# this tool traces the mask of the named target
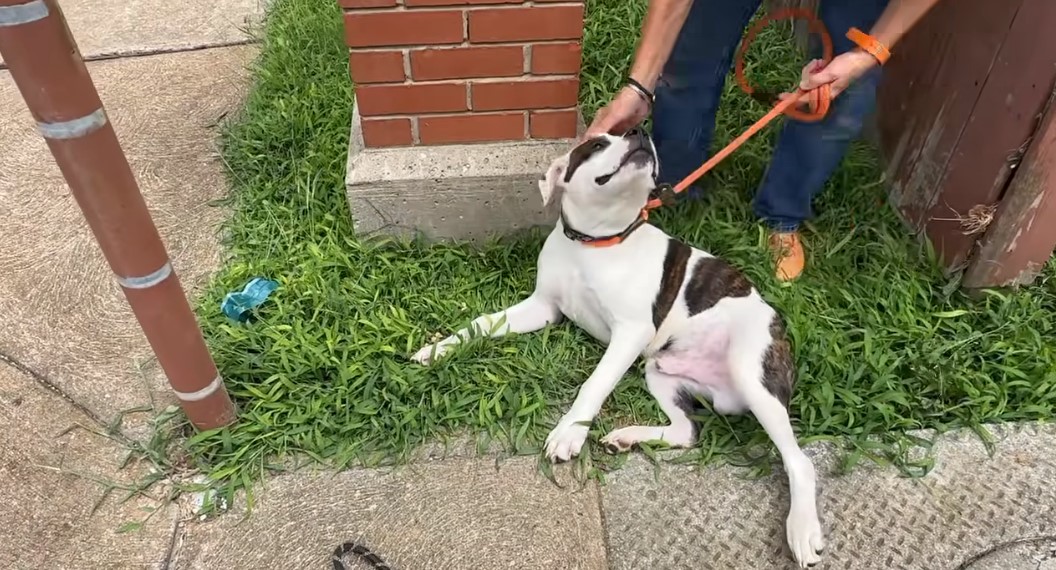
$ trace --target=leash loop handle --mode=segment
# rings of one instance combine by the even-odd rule
[[[824,24],[812,11],[800,8],[787,8],[765,15],[746,31],[735,58],[735,78],[742,91],[759,101],[768,101],[771,105],[778,100],[777,94],[758,93],[746,78],[745,67],[745,57],[748,49],[759,33],[773,22],[787,20],[802,20],[808,22],[809,32],[821,38],[823,55],[822,60],[826,66],[832,61],[834,54],[832,38]],[[818,122],[826,116],[832,99],[831,87],[827,84],[810,91],[797,90],[799,101],[806,104],[806,112],[791,105],[783,110],[783,114],[797,120],[808,122]]]
[[[831,37],[823,22],[812,12],[804,9],[790,8],[767,14],[747,31],[738,49],[736,60],[735,76],[742,90],[751,97],[769,104],[776,102],[770,111],[681,181],[668,192],[661,188],[659,194],[649,200],[642,211],[642,217],[648,219],[648,211],[667,204],[676,194],[680,193],[726,158],[776,118],[783,114],[797,120],[814,123],[825,117],[829,109],[832,98],[831,87],[827,84],[809,91],[797,88],[791,96],[781,99],[775,95],[757,93],[745,78],[745,53],[760,31],[773,22],[784,20],[804,20],[808,22],[811,32],[821,38],[823,50],[823,60],[826,65],[833,60],[833,45]],[[806,103],[807,111],[802,111],[794,107]]]

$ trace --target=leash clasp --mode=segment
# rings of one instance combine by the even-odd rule
[[[675,205],[677,196],[671,184],[667,183],[663,183],[656,187],[654,191],[656,200],[659,200],[662,205],[667,206]]]

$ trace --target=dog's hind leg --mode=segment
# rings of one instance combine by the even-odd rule
[[[646,384],[649,391],[657,401],[661,409],[668,418],[669,426],[632,426],[616,429],[605,436],[601,441],[611,452],[627,451],[636,445],[644,442],[661,441],[672,447],[690,447],[695,443],[698,429],[691,417],[696,406],[696,396],[689,390],[690,380],[662,372],[653,360],[646,365]]]
[[[539,293],[536,293],[521,302],[503,311],[477,317],[468,327],[464,328],[436,343],[424,346],[411,359],[425,365],[431,364],[434,360],[441,357],[451,349],[474,336],[500,337],[512,333],[523,333],[532,332],[559,321],[563,317],[556,305]]]
[[[796,562],[803,568],[816,564],[824,547],[824,540],[816,505],[816,474],[813,464],[799,446],[790,422],[787,405],[793,371],[793,362],[784,335],[774,339],[773,332],[778,332],[771,324],[777,317],[768,313],[746,315],[732,333],[728,356],[732,382],[753,414],[765,430],[780,453],[790,483],[790,507],[786,523],[786,538]]]

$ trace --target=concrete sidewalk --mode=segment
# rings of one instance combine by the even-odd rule
[[[754,569],[791,567],[782,529],[788,494],[782,470],[758,481],[729,466],[698,470],[665,464],[657,477],[653,466],[637,455],[603,484],[574,485],[566,470],[559,469],[561,489],[538,474],[535,458],[457,457],[419,461],[398,470],[303,471],[267,479],[256,490],[253,511],[242,501],[217,518],[200,522],[186,504],[164,501],[165,481],[122,503],[122,490],[103,498],[105,484],[133,487],[150,472],[147,465],[118,470],[132,438],[143,438],[151,415],[173,401],[159,368],[6,71],[0,75],[0,233],[0,569],[75,568],[274,569],[327,568],[332,548],[347,540],[363,541],[398,570],[480,569]],[[248,65],[257,51],[242,30],[262,15],[257,0],[122,3],[117,0],[68,0],[62,4],[91,72],[185,286],[194,294],[220,263],[219,228],[226,212],[209,204],[225,194],[223,170],[216,158],[216,124],[237,110],[248,86]],[[1003,432],[993,459],[969,433],[943,438],[934,473],[918,481],[901,478],[893,469],[860,468],[847,477],[834,476],[835,453],[823,446],[809,449],[818,461],[822,515],[830,544],[821,568],[1056,570],[1056,488],[1051,483],[1056,453],[1056,429],[1024,428]],[[123,434],[102,435],[115,419],[132,409]]]
[[[115,0],[61,0],[60,5],[81,53],[87,61],[230,46],[249,42],[248,31],[261,21],[265,0],[183,0],[179,2],[165,2],[157,0],[142,0],[134,2]]]
[[[142,439],[153,409],[162,409],[173,399],[143,336],[6,69],[0,72],[0,278],[0,568],[166,568],[181,515],[175,505],[160,500],[164,484],[122,503],[126,491],[117,490],[101,501],[105,484],[133,485],[145,475],[145,467],[117,470],[128,449],[121,439],[98,435],[127,409],[149,410],[126,417],[126,434]],[[182,280],[193,293],[220,264],[219,228],[226,212],[209,204],[225,195],[225,181],[216,146],[217,122],[238,110],[248,85],[248,66],[257,51],[243,30],[261,17],[257,0],[187,1],[62,0],[62,8],[83,55],[91,61],[87,65]],[[149,519],[141,530],[121,533],[118,529]]]
[[[117,490],[104,500],[102,482],[131,486],[146,473],[140,468],[116,471],[127,450],[121,443],[95,433],[100,430],[91,417],[11,367],[0,363],[0,506],[0,569],[68,568],[158,568],[169,556],[177,521],[177,506],[158,500],[155,490],[121,503],[126,491]],[[149,516],[150,520],[137,532],[117,533],[122,526],[144,520]]]
[[[535,459],[512,459],[499,464],[492,458],[459,458],[422,462],[391,472],[358,469],[335,474],[299,473],[272,478],[258,496],[248,519],[244,504],[214,521],[185,526],[172,559],[179,570],[223,568],[324,568],[335,545],[351,539],[369,546],[397,570],[515,569],[640,570],[723,569],[746,570],[795,568],[785,543],[784,521],[788,503],[787,480],[779,465],[771,476],[747,480],[745,470],[726,466],[703,469],[662,464],[660,470],[638,455],[601,485],[577,486],[565,469],[559,470],[562,490],[538,474]],[[825,444],[808,448],[819,470],[819,507],[829,543],[820,568],[856,570],[984,568],[1014,570],[1056,569],[1056,552],[1051,549],[1056,533],[1056,488],[1050,479],[1056,471],[1056,427],[998,429],[996,454],[990,458],[979,438],[967,431],[939,438],[934,472],[921,479],[906,479],[893,469],[864,466],[843,477],[836,474],[838,456]]]

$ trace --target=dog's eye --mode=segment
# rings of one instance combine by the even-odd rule
[[[598,151],[602,150],[606,145],[600,141],[595,141],[591,147],[591,150],[595,152]]]

